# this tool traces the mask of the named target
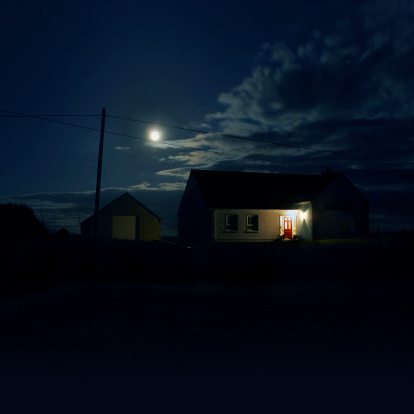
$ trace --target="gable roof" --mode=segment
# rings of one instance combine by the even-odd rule
[[[132,201],[136,203],[146,210],[158,219],[162,221],[164,221],[162,219],[145,206],[137,200],[127,192],[126,192],[110,202],[99,210],[99,214],[107,209],[107,208],[116,203],[121,199],[124,198],[128,198],[132,199]],[[92,215],[83,221],[82,220],[81,224],[86,222],[90,220],[94,217],[94,213]]]
[[[191,170],[191,174],[197,182],[206,199],[208,206],[212,208],[249,208],[254,209],[291,208],[294,203],[314,200],[319,194],[341,174],[332,172],[328,174],[318,175],[288,174],[268,173],[202,170]]]

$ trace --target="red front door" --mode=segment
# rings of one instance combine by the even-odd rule
[[[291,239],[292,239],[292,217],[284,217],[284,234],[286,238]]]

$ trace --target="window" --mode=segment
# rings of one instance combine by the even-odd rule
[[[246,216],[247,222],[247,231],[250,232],[258,232],[258,215],[248,215]]]
[[[238,215],[226,215],[225,218],[225,230],[231,232],[237,232],[238,230]]]

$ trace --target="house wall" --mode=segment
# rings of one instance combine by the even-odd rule
[[[112,216],[112,238],[120,240],[136,240],[137,236],[136,232],[137,228],[137,220],[139,224],[139,217],[133,216]]]
[[[180,241],[184,242],[201,241],[209,241],[213,238],[212,216],[205,199],[194,178],[190,175],[178,212],[178,233]]]
[[[320,195],[311,201],[303,201],[292,206],[292,210],[272,209],[239,209],[209,208],[205,198],[195,178],[190,174],[178,213],[179,221],[179,237],[183,241],[273,241],[283,234],[281,217],[285,215],[295,215],[296,233],[292,232],[305,240],[333,238],[365,237],[369,232],[369,202],[345,176],[335,174],[334,178],[330,185],[324,189]],[[247,227],[246,215],[256,215],[260,218],[257,231]],[[237,230],[226,226],[226,215],[237,215]]]
[[[214,222],[214,241],[274,241],[279,237],[281,229],[280,228],[280,217],[287,214],[287,210],[272,210],[250,209],[216,209],[212,211]],[[238,226],[237,231],[232,231],[226,230],[226,215],[237,215],[238,219]],[[258,231],[249,231],[247,227],[247,215],[258,215]]]
[[[301,239],[308,240],[313,240],[313,225],[312,220],[313,216],[312,209],[312,202],[307,202],[305,203],[299,203],[298,206],[299,210],[297,218],[298,234]]]
[[[154,216],[150,213],[147,210],[145,214],[139,214],[139,240],[147,241],[160,240],[161,238],[161,220]]]
[[[120,236],[125,239],[133,240],[132,235],[135,231],[136,227],[136,223],[138,220],[139,237],[134,238],[145,241],[161,240],[161,220],[155,216],[145,208],[138,203],[131,197],[122,197],[105,207],[99,214],[98,237],[100,239],[105,239],[120,238],[117,230],[113,233],[114,229],[113,227],[114,217],[118,217],[114,222],[119,222],[119,217],[129,217],[128,221],[132,224],[133,222],[134,229],[128,232],[124,229],[121,231],[124,236]],[[131,219],[135,216],[135,220]]]
[[[89,218],[87,219],[81,223],[80,222],[81,231],[81,235],[84,237],[88,237],[86,238],[92,237],[93,233],[92,235],[93,229],[92,231],[93,219],[91,218]]]
[[[357,189],[354,185],[341,175],[324,190],[313,203],[313,235],[315,239],[345,238],[358,237],[364,237],[368,234],[369,226],[369,205],[368,201]]]

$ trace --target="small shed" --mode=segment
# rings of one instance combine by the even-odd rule
[[[161,239],[161,224],[163,220],[128,193],[125,193],[114,200],[104,207],[99,212],[97,238],[101,240],[108,240],[112,239],[121,240],[131,240],[152,241]],[[82,236],[89,237],[93,236],[94,215],[80,223]]]

